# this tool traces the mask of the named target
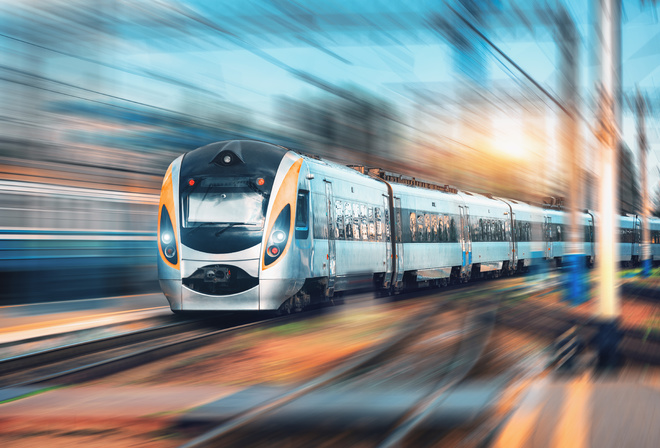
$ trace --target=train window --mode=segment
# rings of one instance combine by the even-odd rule
[[[368,240],[368,223],[367,218],[366,207],[363,203],[360,206],[360,232],[361,238],[364,242]]]
[[[376,207],[374,211],[375,216],[376,236],[377,241],[383,241],[383,231],[382,212],[381,208],[377,207]]]
[[[345,229],[345,240],[353,240],[352,219],[352,210],[350,202],[344,202],[343,205],[344,206],[343,213],[343,217]]]
[[[422,242],[426,241],[426,236],[424,224],[424,215],[418,214],[417,217],[417,230],[418,242]]]
[[[429,242],[432,241],[431,224],[430,214],[425,214],[424,217],[425,237],[426,235],[425,241]]]
[[[369,241],[376,241],[376,229],[374,215],[374,211],[373,207],[368,207],[367,211],[368,227],[368,237]]]
[[[385,233],[386,241],[390,243],[390,222],[389,209],[386,208],[384,213],[385,217]]]
[[[411,236],[412,242],[418,241],[417,240],[417,222],[416,215],[413,211],[410,214],[410,226]]]
[[[402,216],[400,207],[397,207],[397,210],[395,211],[394,222],[395,227],[392,231],[393,235],[393,239],[394,239],[396,243],[403,243],[403,227]]]
[[[454,216],[450,217],[449,232],[449,241],[452,242],[458,242],[458,236],[457,229],[454,217],[452,217]]]
[[[309,217],[308,200],[309,192],[307,191],[300,190],[298,194],[297,200],[295,222],[295,239],[307,239],[309,232]]]
[[[343,203],[339,200],[335,200],[335,209],[336,231],[336,238],[341,240],[345,239],[345,231],[343,215]]]
[[[353,203],[352,206],[353,224],[352,228],[353,234],[353,239],[356,240],[360,240],[361,237],[360,232],[359,208],[359,204]]]
[[[434,242],[438,242],[438,217],[437,215],[433,215],[432,214],[431,219],[432,236],[431,241]]]
[[[437,237],[437,241],[439,242],[443,242],[443,230],[444,226],[443,221],[443,215],[438,215],[438,226],[437,233],[438,233]]]
[[[442,235],[443,223],[443,219],[442,215],[438,215],[437,218],[437,242],[442,242]]]

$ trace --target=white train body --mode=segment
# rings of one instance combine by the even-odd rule
[[[230,141],[211,144],[179,157],[171,165],[164,178],[159,208],[158,265],[160,285],[175,312],[210,310],[272,310],[302,307],[314,299],[327,299],[341,291],[371,288],[386,292],[423,284],[442,284],[483,275],[498,275],[523,269],[535,259],[563,260],[568,219],[564,212],[428,184],[377,170],[370,173],[306,156],[275,145],[253,141]],[[620,261],[636,261],[639,257],[639,218],[621,217]],[[585,212],[580,222],[586,238],[580,252],[589,262],[594,260],[594,216]],[[660,260],[660,220],[651,221],[653,260]]]

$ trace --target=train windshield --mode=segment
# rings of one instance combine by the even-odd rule
[[[202,226],[245,226],[254,229],[262,229],[264,225],[268,194],[257,189],[245,181],[237,180],[230,182],[203,182],[200,187],[183,195],[184,227],[191,228]]]

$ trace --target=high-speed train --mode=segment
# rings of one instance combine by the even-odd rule
[[[160,285],[174,312],[213,310],[300,310],[313,300],[327,300],[338,292],[368,288],[383,292],[396,292],[408,287],[466,281],[476,276],[495,276],[523,270],[536,258],[562,262],[568,218],[561,210],[537,207],[516,201],[466,192],[378,170],[343,166],[260,141],[234,140],[210,144],[180,156],[169,167],[163,179],[158,216],[158,272]],[[639,259],[640,219],[635,216],[620,217],[620,261],[634,262]],[[581,252],[589,263],[594,261],[594,216],[586,212],[580,217],[585,242]],[[653,261],[660,261],[660,219],[651,220]]]

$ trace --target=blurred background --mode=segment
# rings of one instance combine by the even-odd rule
[[[593,131],[597,121],[598,43],[592,2],[500,0],[403,1],[279,0],[248,1],[98,0],[0,0],[0,235],[0,304],[139,293],[157,290],[155,230],[160,183],[167,167],[178,155],[214,141],[238,138],[260,139],[345,163],[365,164],[465,189],[533,202],[567,196],[569,152],[577,151],[584,192],[582,208],[595,208],[594,185],[598,143]],[[620,212],[637,213],[640,206],[637,122],[646,114],[649,188],[654,210],[660,213],[658,111],[660,107],[660,28],[657,1],[623,1],[616,103],[622,140],[619,148]],[[645,108],[636,108],[637,97],[642,98]]]

